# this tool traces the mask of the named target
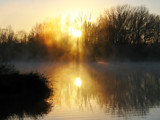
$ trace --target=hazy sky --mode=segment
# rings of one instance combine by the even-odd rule
[[[28,31],[29,30],[37,23],[41,22],[47,18],[48,17],[52,17],[59,14],[68,13],[72,14],[82,12],[91,12],[95,14],[99,14],[98,13],[103,11],[105,8],[109,8],[113,6],[124,4],[129,4],[134,6],[143,5],[147,7],[152,13],[160,14],[160,0],[78,0],[80,1],[74,0],[0,0],[0,27],[5,27],[9,25],[11,25],[12,26],[14,30],[24,30]]]

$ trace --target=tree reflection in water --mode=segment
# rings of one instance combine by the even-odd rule
[[[54,99],[56,102],[56,104],[63,105],[65,104],[69,106],[78,106],[82,110],[87,110],[85,109],[93,110],[97,105],[107,113],[123,116],[134,114],[132,115],[145,115],[149,112],[149,108],[159,106],[160,102],[160,77],[159,70],[155,70],[154,67],[144,67],[139,65],[138,69],[135,65],[124,67],[125,66],[116,67],[114,66],[104,67],[101,65],[97,65],[91,64],[93,65],[81,65],[79,73],[81,78],[82,84],[80,88],[74,85],[74,80],[76,77],[76,71],[72,65],[65,66],[55,70],[56,71],[52,72],[57,74],[56,81],[54,85],[55,89],[55,94]]]

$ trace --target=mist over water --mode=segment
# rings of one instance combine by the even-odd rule
[[[98,120],[99,118],[104,119],[139,119],[151,119],[156,120],[159,116],[159,111],[160,99],[159,95],[160,87],[160,63],[112,63],[103,62],[97,63],[87,63],[79,64],[77,68],[77,63],[49,63],[25,63],[15,64],[16,68],[22,72],[37,71],[46,75],[53,84],[54,94],[51,98],[54,102],[54,106],[49,114],[42,118],[46,120],[53,119],[61,120],[72,119],[78,119],[82,120],[87,119],[94,119]],[[75,80],[78,76],[81,81],[81,86],[79,87],[75,85]]]

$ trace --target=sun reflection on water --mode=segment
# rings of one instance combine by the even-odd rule
[[[79,87],[81,86],[81,81],[80,77],[77,77],[75,80],[75,85]]]
[[[159,78],[160,80],[159,68],[156,68],[159,71],[155,71],[155,67],[151,66],[152,67],[145,67],[136,63],[140,67],[136,68],[134,64],[128,67],[122,64],[124,66],[115,65],[94,63],[90,64],[80,64],[77,68],[77,64],[71,63],[62,63],[56,64],[58,63],[52,65],[48,63],[48,68],[43,66],[39,69],[44,71],[51,76],[49,79],[53,84],[53,89],[54,93],[50,100],[53,104],[53,108],[50,112],[45,119],[49,120],[51,116],[55,118],[59,118],[64,117],[61,119],[70,119],[72,118],[77,120],[77,118],[98,119],[101,117],[108,119],[112,119],[112,115],[117,117],[114,119],[123,119],[122,116],[126,118],[131,118],[137,116],[143,116],[147,115],[150,118],[149,114],[151,113],[150,110],[153,111],[159,107],[160,101],[159,92],[160,85]]]

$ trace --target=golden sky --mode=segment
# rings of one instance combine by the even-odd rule
[[[20,30],[24,30],[28,31],[37,23],[42,22],[46,19],[52,17],[60,15],[69,14],[78,14],[82,12],[87,13],[92,13],[93,16],[97,16],[98,14],[103,12],[104,10],[113,6],[124,4],[129,4],[134,6],[143,5],[147,7],[152,12],[158,14],[160,13],[160,0],[0,0],[0,27],[6,27],[9,25],[11,25],[13,29],[17,31]]]

